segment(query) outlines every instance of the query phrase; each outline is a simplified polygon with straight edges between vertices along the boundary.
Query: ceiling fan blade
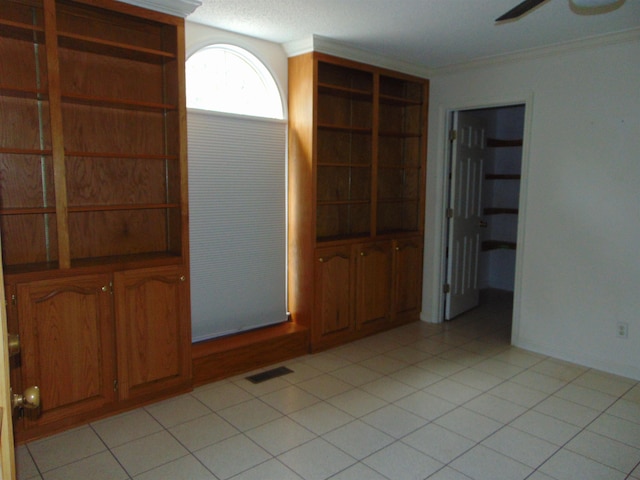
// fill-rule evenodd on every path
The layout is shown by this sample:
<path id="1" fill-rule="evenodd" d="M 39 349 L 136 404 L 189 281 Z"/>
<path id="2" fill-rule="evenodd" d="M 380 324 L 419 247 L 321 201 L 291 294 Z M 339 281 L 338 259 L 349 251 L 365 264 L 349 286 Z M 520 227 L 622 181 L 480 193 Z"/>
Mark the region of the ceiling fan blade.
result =
<path id="1" fill-rule="evenodd" d="M 518 18 L 547 0 L 525 0 L 513 8 L 503 15 L 496 19 L 496 22 L 515 19 Z"/>

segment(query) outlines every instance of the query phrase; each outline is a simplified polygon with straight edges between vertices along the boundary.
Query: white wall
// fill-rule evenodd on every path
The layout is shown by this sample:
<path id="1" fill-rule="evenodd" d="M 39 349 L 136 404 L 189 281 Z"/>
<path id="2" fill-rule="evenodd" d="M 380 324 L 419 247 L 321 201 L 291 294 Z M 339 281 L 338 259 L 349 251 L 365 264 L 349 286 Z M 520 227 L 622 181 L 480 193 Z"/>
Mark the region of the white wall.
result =
<path id="1" fill-rule="evenodd" d="M 432 77 L 431 86 L 426 231 L 436 233 L 426 237 L 423 321 L 440 321 L 440 280 L 442 250 L 443 172 L 446 144 L 447 114 L 450 110 L 527 101 L 523 183 L 520 220 L 513 343 L 521 347 L 585 365 L 640 379 L 640 37 L 637 33 L 616 43 L 603 44 L 510 62 L 448 72 Z M 616 324 L 619 320 L 629 323 L 629 339 L 616 338 Z"/>

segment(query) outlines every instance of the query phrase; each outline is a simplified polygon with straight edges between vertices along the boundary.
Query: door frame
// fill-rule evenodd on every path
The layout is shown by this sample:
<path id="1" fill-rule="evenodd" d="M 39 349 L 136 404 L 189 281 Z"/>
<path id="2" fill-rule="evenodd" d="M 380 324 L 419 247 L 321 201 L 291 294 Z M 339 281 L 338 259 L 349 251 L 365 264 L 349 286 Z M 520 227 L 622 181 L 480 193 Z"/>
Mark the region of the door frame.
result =
<path id="1" fill-rule="evenodd" d="M 432 282 L 425 282 L 424 296 L 428 296 L 432 299 L 430 312 L 423 312 L 423 320 L 435 323 L 442 323 L 444 318 L 445 298 L 443 291 L 443 286 L 446 279 L 446 253 L 448 234 L 446 213 L 449 197 L 449 175 L 451 159 L 451 144 L 449 140 L 449 133 L 452 127 L 453 113 L 459 111 L 525 105 L 522 154 L 522 177 L 520 185 L 517 236 L 518 247 L 516 251 L 513 312 L 512 323 L 512 338 L 517 338 L 519 327 L 521 298 L 523 278 L 522 269 L 525 244 L 526 207 L 530 144 L 533 110 L 533 93 L 528 94 L 516 97 L 469 100 L 457 105 L 441 106 L 438 110 L 438 123 L 441 127 L 437 133 L 437 142 L 435 164 L 435 170 L 432 174 L 436 174 L 433 217 L 434 234 L 431 271 L 425 271 L 425 278 L 428 274 L 432 278 Z M 425 320 L 424 313 L 429 316 Z"/>
<path id="2" fill-rule="evenodd" d="M 1 463 L 0 470 L 0 479 L 7 480 L 15 480 L 16 476 L 15 463 L 15 457 L 12 413 L 9 365 L 7 320 L 5 299 L 4 278 L 3 272 L 1 248 L 0 249 L 0 302 L 0 352 L 0 459 Z"/>

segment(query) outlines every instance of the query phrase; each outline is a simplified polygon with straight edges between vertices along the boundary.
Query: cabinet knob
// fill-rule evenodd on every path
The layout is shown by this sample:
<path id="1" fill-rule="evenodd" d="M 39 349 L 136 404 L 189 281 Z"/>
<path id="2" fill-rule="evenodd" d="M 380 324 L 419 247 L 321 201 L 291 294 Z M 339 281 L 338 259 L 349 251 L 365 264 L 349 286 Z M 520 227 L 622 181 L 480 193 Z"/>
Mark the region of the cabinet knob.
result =
<path id="1" fill-rule="evenodd" d="M 12 394 L 11 396 L 12 408 L 20 408 L 35 409 L 40 406 L 40 394 L 39 387 L 33 386 L 25 389 L 24 393 L 22 395 L 18 394 Z"/>
<path id="2" fill-rule="evenodd" d="M 400 247 L 398 246 L 396 246 L 395 249 L 396 251 L 400 251 Z"/>
<path id="3" fill-rule="evenodd" d="M 319 257 L 318 260 L 321 264 L 322 263 L 324 262 L 324 258 L 323 257 Z"/>
<path id="4" fill-rule="evenodd" d="M 186 277 L 185 275 L 181 275 L 179 278 L 180 282 L 184 282 L 186 281 Z"/>
<path id="5" fill-rule="evenodd" d="M 101 287 L 102 292 L 106 292 L 108 291 L 108 287 L 106 285 Z"/>
<path id="6" fill-rule="evenodd" d="M 365 255 L 366 257 L 366 253 L 363 251 L 361 251 L 360 254 L 360 256 L 364 257 Z"/>
<path id="7" fill-rule="evenodd" d="M 8 352 L 9 358 L 19 354 L 21 349 L 20 338 L 18 334 L 8 334 Z"/>

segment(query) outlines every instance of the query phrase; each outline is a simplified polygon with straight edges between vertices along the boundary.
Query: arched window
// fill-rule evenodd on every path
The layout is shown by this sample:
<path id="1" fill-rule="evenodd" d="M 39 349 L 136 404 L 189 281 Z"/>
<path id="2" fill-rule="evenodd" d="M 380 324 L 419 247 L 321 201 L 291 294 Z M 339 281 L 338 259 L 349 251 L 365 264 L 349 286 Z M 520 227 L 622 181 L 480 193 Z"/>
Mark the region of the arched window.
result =
<path id="1" fill-rule="evenodd" d="M 198 50 L 186 62 L 187 107 L 192 108 L 270 118 L 283 119 L 283 107 L 280 93 L 272 75 L 261 61 L 245 49 L 230 44 L 214 44 Z"/>
<path id="2" fill-rule="evenodd" d="M 186 62 L 188 154 L 191 300 L 192 338 L 194 342 L 286 321 L 286 161 L 287 129 L 282 98 L 276 83 L 267 67 L 253 55 L 241 48 L 220 41 L 195 52 Z M 237 115 L 223 115 L 218 112 L 232 113 Z"/>

